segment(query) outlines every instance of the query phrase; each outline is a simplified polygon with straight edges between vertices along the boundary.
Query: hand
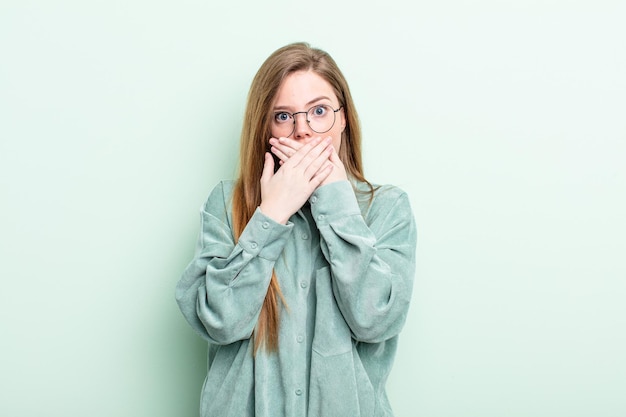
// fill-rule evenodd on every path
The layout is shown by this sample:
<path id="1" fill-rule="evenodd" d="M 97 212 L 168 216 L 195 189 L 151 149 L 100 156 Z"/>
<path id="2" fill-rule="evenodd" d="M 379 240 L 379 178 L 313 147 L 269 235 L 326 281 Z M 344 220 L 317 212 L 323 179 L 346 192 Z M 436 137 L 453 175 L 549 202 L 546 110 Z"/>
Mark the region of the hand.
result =
<path id="1" fill-rule="evenodd" d="M 304 141 L 299 141 L 287 138 L 271 138 L 269 142 L 272 146 L 271 152 L 278 157 L 281 165 L 285 163 L 295 152 L 303 146 L 311 141 L 320 138 L 310 138 Z M 347 180 L 347 174 L 344 166 L 335 149 L 329 157 L 327 164 L 333 165 L 333 169 L 330 174 L 320 185 L 325 185 L 336 181 Z M 330 137 L 325 138 L 329 139 Z"/>
<path id="2" fill-rule="evenodd" d="M 279 158 L 280 165 L 287 161 L 293 154 L 303 146 L 311 141 L 315 139 L 319 139 L 319 137 L 310 137 L 303 140 L 295 140 L 284 137 L 279 138 L 270 138 L 269 142 L 271 146 L 272 144 L 271 152 Z"/>
<path id="3" fill-rule="evenodd" d="M 285 224 L 291 215 L 300 209 L 313 192 L 331 173 L 334 169 L 334 164 L 328 162 L 334 152 L 330 138 L 322 139 L 318 137 L 301 145 L 297 150 L 290 147 L 288 160 L 280 158 L 281 164 L 280 168 L 274 173 L 274 160 L 270 153 L 265 154 L 264 168 L 261 178 L 261 203 L 260 208 L 263 213 L 280 223 Z"/>
<path id="4" fill-rule="evenodd" d="M 333 150 L 330 155 L 329 160 L 333 167 L 331 172 L 324 180 L 320 185 L 320 186 L 328 184 L 333 182 L 346 180 L 348 179 L 345 167 L 342 162 L 337 152 L 333 146 Z"/>

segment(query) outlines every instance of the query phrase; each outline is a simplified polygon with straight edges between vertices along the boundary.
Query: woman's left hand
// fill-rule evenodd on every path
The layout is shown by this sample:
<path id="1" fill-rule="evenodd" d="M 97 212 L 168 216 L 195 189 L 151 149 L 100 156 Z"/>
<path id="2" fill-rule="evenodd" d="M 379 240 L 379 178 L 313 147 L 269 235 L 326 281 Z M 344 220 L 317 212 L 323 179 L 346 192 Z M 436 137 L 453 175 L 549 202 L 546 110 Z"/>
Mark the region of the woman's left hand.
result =
<path id="1" fill-rule="evenodd" d="M 269 142 L 272 145 L 271 152 L 278 157 L 281 165 L 285 162 L 299 149 L 314 138 L 309 138 L 303 141 L 300 141 L 288 138 L 280 137 L 282 138 L 271 138 Z M 331 154 L 327 163 L 334 166 L 330 174 L 320 185 L 320 186 L 338 181 L 347 180 L 347 174 L 344 166 L 338 155 L 337 150 L 333 148 L 333 152 Z"/>

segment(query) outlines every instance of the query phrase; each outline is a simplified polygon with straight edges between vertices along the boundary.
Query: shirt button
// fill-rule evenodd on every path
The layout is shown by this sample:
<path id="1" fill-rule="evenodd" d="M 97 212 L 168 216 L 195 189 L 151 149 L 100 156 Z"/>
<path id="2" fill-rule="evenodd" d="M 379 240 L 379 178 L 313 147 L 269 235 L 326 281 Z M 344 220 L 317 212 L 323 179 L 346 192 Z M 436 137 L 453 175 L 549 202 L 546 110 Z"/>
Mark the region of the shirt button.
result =
<path id="1" fill-rule="evenodd" d="M 301 394 L 302 396 L 302 390 L 300 389 L 296 389 L 295 391 L 296 395 L 300 396 Z"/>
<path id="2" fill-rule="evenodd" d="M 252 242 L 250 246 L 251 246 L 252 249 L 256 249 L 258 246 L 256 242 Z"/>
<path id="3" fill-rule="evenodd" d="M 312 196 L 311 199 L 311 203 L 316 203 L 317 199 L 317 196 Z"/>
<path id="4" fill-rule="evenodd" d="M 304 341 L 304 337 L 302 335 L 298 335 L 300 336 L 297 336 L 297 341 L 298 343 L 302 343 Z"/>
<path id="5" fill-rule="evenodd" d="M 300 285 L 302 288 L 306 288 L 308 285 L 309 284 L 305 281 L 302 281 L 300 284 Z"/>
<path id="6" fill-rule="evenodd" d="M 269 223 L 267 222 L 263 222 L 262 224 L 262 228 L 266 229 L 269 228 Z"/>
<path id="7" fill-rule="evenodd" d="M 303 233 L 301 237 L 302 237 L 303 240 L 307 240 L 308 238 L 308 234 L 304 233 Z"/>
<path id="8" fill-rule="evenodd" d="M 322 220 L 326 217 L 322 214 L 318 215 L 318 220 Z"/>

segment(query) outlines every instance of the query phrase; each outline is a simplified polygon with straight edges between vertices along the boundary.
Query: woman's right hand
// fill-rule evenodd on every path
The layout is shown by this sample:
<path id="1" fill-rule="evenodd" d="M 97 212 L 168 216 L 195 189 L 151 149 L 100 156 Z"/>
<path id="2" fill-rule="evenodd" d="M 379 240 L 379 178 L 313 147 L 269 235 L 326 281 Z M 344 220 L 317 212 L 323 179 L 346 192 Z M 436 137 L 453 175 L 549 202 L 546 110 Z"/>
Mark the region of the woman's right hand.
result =
<path id="1" fill-rule="evenodd" d="M 261 179 L 261 202 L 260 209 L 262 213 L 280 223 L 286 224 L 290 216 L 301 208 L 313 192 L 330 175 L 334 165 L 326 163 L 333 151 L 330 138 L 316 138 L 305 144 L 292 155 L 274 173 L 274 159 L 268 151 L 265 155 L 264 167 Z"/>

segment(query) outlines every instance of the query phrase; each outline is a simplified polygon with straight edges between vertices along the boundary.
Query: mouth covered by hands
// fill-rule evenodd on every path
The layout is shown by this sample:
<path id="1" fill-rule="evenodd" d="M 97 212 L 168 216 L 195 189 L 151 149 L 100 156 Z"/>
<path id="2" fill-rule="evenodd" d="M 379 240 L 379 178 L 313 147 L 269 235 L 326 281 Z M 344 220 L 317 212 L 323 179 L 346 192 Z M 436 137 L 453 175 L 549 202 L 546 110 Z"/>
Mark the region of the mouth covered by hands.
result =
<path id="1" fill-rule="evenodd" d="M 271 138 L 269 142 L 271 146 L 271 153 L 278 158 L 280 166 L 275 172 L 275 160 L 269 152 L 265 153 L 264 167 L 261 179 L 261 201 L 260 210 L 266 215 L 280 223 L 285 224 L 291 215 L 300 209 L 314 191 L 320 186 L 336 181 L 347 180 L 345 168 L 332 144 L 332 137 L 315 137 L 304 141 L 299 141 L 288 138 Z"/>
<path id="2" fill-rule="evenodd" d="M 282 138 L 271 138 L 269 142 L 272 146 L 271 151 L 279 160 L 281 166 L 302 147 L 312 141 L 320 140 L 320 137 L 316 137 L 310 138 L 304 141 L 281 137 Z M 347 180 L 347 176 L 345 168 L 338 155 L 337 151 L 331 143 L 332 152 L 325 165 L 333 165 L 333 170 L 329 175 L 320 185 L 324 185 L 336 181 Z M 330 136 L 323 139 L 332 141 Z"/>

